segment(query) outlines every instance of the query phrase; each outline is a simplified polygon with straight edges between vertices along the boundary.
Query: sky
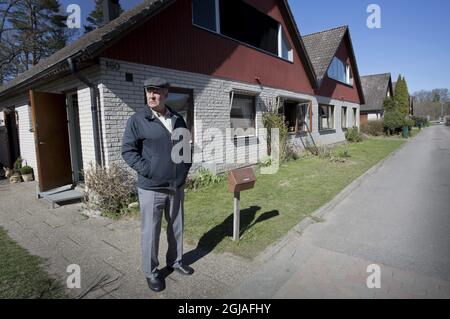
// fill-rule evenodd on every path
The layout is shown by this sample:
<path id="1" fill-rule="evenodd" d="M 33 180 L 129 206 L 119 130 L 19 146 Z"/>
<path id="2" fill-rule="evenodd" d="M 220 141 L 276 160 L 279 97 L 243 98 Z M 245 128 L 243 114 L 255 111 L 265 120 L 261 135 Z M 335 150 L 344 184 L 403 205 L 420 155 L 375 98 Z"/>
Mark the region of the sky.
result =
<path id="1" fill-rule="evenodd" d="M 445 0 L 288 0 L 301 34 L 304 35 L 343 25 L 349 26 L 360 75 L 376 74 L 390 72 L 395 82 L 399 74 L 406 77 L 410 93 L 423 89 L 428 90 L 435 88 L 450 88 L 450 0 Z M 381 29 L 368 29 L 367 20 L 370 14 L 366 12 L 369 4 L 376 4 L 380 6 L 381 12 Z M 80 4 L 82 17 L 84 20 L 94 6 L 94 0 L 61 0 L 64 7 L 71 3 Z M 122 6 L 126 11 L 143 0 L 121 0 Z"/>

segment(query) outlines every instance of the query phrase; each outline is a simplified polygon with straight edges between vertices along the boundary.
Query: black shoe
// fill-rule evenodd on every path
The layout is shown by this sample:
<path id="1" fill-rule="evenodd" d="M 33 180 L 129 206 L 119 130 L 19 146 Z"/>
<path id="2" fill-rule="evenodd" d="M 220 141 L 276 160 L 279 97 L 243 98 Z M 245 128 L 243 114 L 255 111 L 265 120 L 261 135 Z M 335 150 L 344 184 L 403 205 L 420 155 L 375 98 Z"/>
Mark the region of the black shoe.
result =
<path id="1" fill-rule="evenodd" d="M 174 271 L 174 270 L 183 275 L 184 275 L 188 276 L 193 274 L 194 273 L 194 269 L 186 265 L 182 265 L 175 267 L 167 266 L 168 270 L 170 271 Z"/>
<path id="2" fill-rule="evenodd" d="M 165 288 L 165 283 L 163 279 L 158 276 L 153 276 L 155 277 L 147 278 L 147 282 L 149 287 L 152 291 L 159 292 L 163 291 Z"/>

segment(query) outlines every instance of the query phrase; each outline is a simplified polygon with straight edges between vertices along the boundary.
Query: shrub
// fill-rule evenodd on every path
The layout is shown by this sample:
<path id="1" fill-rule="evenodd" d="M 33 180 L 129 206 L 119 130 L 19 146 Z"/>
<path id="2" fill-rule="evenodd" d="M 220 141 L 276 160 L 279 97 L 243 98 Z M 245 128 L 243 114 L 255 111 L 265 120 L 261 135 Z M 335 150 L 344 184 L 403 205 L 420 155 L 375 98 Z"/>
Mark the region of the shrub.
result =
<path id="1" fill-rule="evenodd" d="M 419 116 L 412 116 L 411 118 L 414 122 L 414 126 L 420 128 L 428 126 L 428 122 L 427 118 Z"/>
<path id="2" fill-rule="evenodd" d="M 33 172 L 33 168 L 29 166 L 23 166 L 20 170 L 21 174 L 24 175 L 32 174 Z"/>
<path id="3" fill-rule="evenodd" d="M 23 159 L 19 156 L 14 163 L 14 171 L 15 173 L 19 173 L 22 167 Z"/>
<path id="4" fill-rule="evenodd" d="M 408 126 L 410 133 L 412 129 L 415 125 L 415 121 L 409 117 L 407 117 L 404 119 L 404 123 L 403 126 Z"/>
<path id="5" fill-rule="evenodd" d="M 286 158 L 287 140 L 288 132 L 288 128 L 284 120 L 284 116 L 273 112 L 267 112 L 263 114 L 263 122 L 264 126 L 267 130 L 267 146 L 268 154 L 271 154 L 271 129 L 275 128 L 279 128 L 279 135 L 280 159 L 283 160 Z"/>
<path id="6" fill-rule="evenodd" d="M 287 145 L 284 159 L 285 161 L 298 160 L 300 157 L 300 155 L 298 151 L 291 145 Z"/>
<path id="7" fill-rule="evenodd" d="M 389 134 L 400 133 L 402 129 L 405 124 L 405 117 L 403 113 L 393 110 L 395 111 L 390 111 L 385 113 L 384 120 L 384 127 L 387 133 Z"/>
<path id="8" fill-rule="evenodd" d="M 346 137 L 347 141 L 352 142 L 362 142 L 363 140 L 363 136 L 359 131 L 357 127 L 353 127 L 353 128 L 348 129 L 346 133 Z"/>
<path id="9" fill-rule="evenodd" d="M 220 183 L 224 181 L 225 181 L 225 176 L 221 175 L 215 175 L 209 170 L 204 168 L 200 168 L 197 174 L 193 177 L 188 179 L 186 183 L 186 189 L 191 190 L 196 190 Z"/>
<path id="10" fill-rule="evenodd" d="M 127 206 L 132 202 L 135 191 L 135 183 L 128 172 L 116 164 L 114 164 L 107 168 L 105 167 L 91 165 L 89 169 L 85 171 L 85 202 L 89 209 L 99 210 L 103 215 L 115 218 L 120 217 L 125 214 Z"/>
<path id="11" fill-rule="evenodd" d="M 369 121 L 361 125 L 361 132 L 365 134 L 375 136 L 379 136 L 384 134 L 384 121 L 382 120 L 376 120 L 372 121 Z"/>
<path id="12" fill-rule="evenodd" d="M 263 158 L 262 158 L 259 163 L 259 166 L 262 167 L 270 167 L 272 165 L 272 161 L 271 157 L 267 156 Z"/>

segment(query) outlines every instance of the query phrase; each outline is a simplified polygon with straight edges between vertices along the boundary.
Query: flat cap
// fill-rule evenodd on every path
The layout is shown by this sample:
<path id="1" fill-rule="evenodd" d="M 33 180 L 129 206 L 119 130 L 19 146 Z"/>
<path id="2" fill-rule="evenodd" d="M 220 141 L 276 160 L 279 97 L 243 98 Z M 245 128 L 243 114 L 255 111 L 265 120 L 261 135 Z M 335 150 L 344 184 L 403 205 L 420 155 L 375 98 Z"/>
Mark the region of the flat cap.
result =
<path id="1" fill-rule="evenodd" d="M 157 88 L 168 88 L 170 87 L 170 83 L 166 80 L 164 78 L 158 77 L 151 77 L 144 80 L 144 88 L 152 87 Z"/>

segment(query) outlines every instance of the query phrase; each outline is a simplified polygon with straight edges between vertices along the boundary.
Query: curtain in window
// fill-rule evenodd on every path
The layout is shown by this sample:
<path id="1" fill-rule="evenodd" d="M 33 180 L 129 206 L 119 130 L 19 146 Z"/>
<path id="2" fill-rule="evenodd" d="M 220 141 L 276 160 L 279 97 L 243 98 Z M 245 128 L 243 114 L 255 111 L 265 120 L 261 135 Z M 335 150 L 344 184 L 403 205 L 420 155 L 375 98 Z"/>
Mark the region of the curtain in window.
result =
<path id="1" fill-rule="evenodd" d="M 231 128 L 241 128 L 245 130 L 251 128 L 255 128 L 255 97 L 249 97 L 245 96 L 235 95 L 233 99 L 233 103 L 230 116 L 231 118 Z"/>

